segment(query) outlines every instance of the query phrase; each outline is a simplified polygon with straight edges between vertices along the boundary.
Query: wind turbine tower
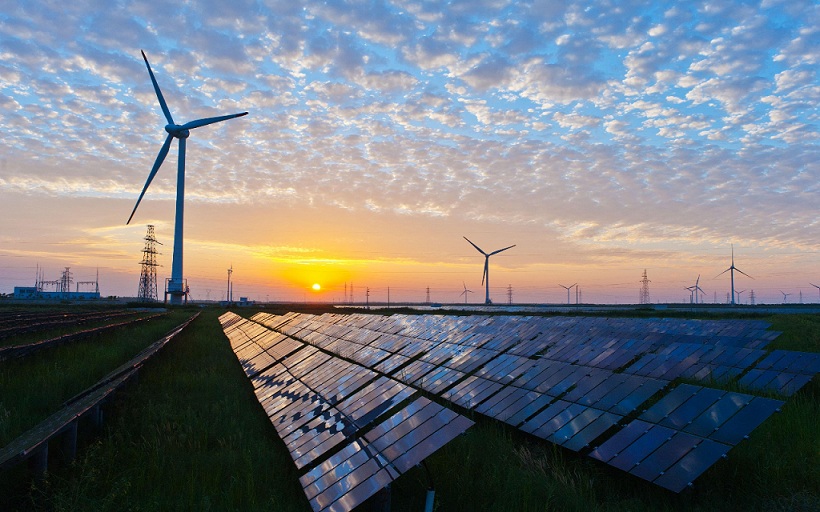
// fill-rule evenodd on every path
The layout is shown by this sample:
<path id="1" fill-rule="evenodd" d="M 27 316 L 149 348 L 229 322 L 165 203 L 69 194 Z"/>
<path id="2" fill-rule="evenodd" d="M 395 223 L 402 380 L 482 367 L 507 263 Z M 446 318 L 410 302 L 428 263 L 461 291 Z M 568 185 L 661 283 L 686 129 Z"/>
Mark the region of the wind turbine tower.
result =
<path id="1" fill-rule="evenodd" d="M 817 288 L 818 289 L 818 293 L 820 296 L 820 286 L 816 285 L 812 283 L 810 283 L 812 286 Z"/>
<path id="2" fill-rule="evenodd" d="M 753 278 L 739 269 L 734 265 L 733 244 L 732 245 L 731 266 L 716 276 L 716 278 L 725 273 L 730 271 L 730 290 L 732 291 L 730 303 L 735 306 L 735 298 L 734 275 L 734 270 L 748 277 Z"/>
<path id="3" fill-rule="evenodd" d="M 178 139 L 177 189 L 172 272 L 167 291 L 171 296 L 171 304 L 182 304 L 183 298 L 187 293 L 187 287 L 184 282 L 183 275 L 183 233 L 185 166 L 186 141 L 192 129 L 227 120 L 247 115 L 248 112 L 210 118 L 204 118 L 179 125 L 175 123 L 144 52 L 141 52 L 162 111 L 167 122 L 165 129 L 168 135 L 156 159 L 143 189 L 127 222 L 129 225 L 143 197 L 168 153 L 173 139 Z"/>
<path id="4" fill-rule="evenodd" d="M 227 269 L 228 277 L 227 285 L 226 300 L 229 304 L 232 302 L 232 287 L 231 278 L 233 270 L 232 269 L 232 263 L 229 269 Z"/>
<path id="5" fill-rule="evenodd" d="M 569 286 L 565 286 L 560 284 L 558 285 L 567 290 L 567 303 L 568 305 L 571 304 L 570 299 L 570 290 L 578 284 L 576 283 L 574 284 Z"/>
<path id="6" fill-rule="evenodd" d="M 513 245 L 488 253 L 485 252 L 475 244 L 465 237 L 463 238 L 468 241 L 471 245 L 485 257 L 485 261 L 482 279 L 482 284 L 485 285 L 486 294 L 485 295 L 485 304 L 492 304 L 489 294 L 489 273 L 488 264 L 490 256 L 494 255 L 509 249 L 516 246 Z"/>

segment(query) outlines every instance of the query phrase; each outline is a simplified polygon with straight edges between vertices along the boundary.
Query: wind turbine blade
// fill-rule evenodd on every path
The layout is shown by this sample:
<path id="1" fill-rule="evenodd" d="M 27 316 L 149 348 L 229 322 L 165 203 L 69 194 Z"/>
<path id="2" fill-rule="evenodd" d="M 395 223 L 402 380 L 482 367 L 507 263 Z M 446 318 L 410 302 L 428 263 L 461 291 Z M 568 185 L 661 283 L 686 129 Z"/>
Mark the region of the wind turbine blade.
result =
<path id="1" fill-rule="evenodd" d="M 489 256 L 491 256 L 509 249 L 513 247 L 515 247 L 515 245 L 513 245 L 508 247 L 507 247 L 490 253 Z"/>
<path id="2" fill-rule="evenodd" d="M 469 242 L 472 246 L 482 254 L 486 256 L 487 256 L 487 254 L 475 244 L 464 236 L 463 238 Z"/>
<path id="3" fill-rule="evenodd" d="M 144 51 L 141 50 L 142 55 L 146 64 L 152 83 L 159 101 L 161 107 L 168 124 L 174 125 L 175 124 L 166 103 L 156 80 Z"/>
<path id="4" fill-rule="evenodd" d="M 170 145 L 173 139 L 173 135 L 169 134 L 159 152 L 152 169 L 132 212 L 126 224 L 128 225 L 132 219 L 147 189 L 151 183 L 161 165 L 169 152 Z"/>
<path id="5" fill-rule="evenodd" d="M 735 267 L 735 270 L 744 275 L 750 278 L 751 279 L 755 279 L 744 272 L 739 269 Z"/>
<path id="6" fill-rule="evenodd" d="M 714 277 L 716 278 L 731 270 L 731 266 L 730 268 L 728 268 L 716 276 Z"/>
<path id="7" fill-rule="evenodd" d="M 206 118 L 189 122 L 183 125 L 182 125 L 181 129 L 192 129 L 223 121 L 235 118 L 244 116 L 248 114 L 248 112 L 244 112 L 242 113 L 234 114 L 210 118 Z"/>

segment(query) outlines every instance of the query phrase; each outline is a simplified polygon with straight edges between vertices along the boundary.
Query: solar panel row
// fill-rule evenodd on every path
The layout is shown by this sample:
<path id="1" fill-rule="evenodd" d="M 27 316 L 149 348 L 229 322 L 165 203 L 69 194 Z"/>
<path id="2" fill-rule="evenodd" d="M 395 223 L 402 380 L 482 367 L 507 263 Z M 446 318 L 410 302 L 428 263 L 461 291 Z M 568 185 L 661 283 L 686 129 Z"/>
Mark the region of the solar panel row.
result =
<path id="1" fill-rule="evenodd" d="M 678 493 L 780 407 L 781 401 L 684 384 L 666 392 L 670 380 L 682 376 L 701 378 L 748 376 L 757 371 L 802 376 L 802 380 L 789 379 L 796 391 L 816 373 L 811 358 L 802 358 L 798 373 L 786 363 L 800 358 L 774 352 L 767 356 L 761 348 L 777 335 L 763 331 L 765 322 L 717 321 L 648 321 L 641 319 L 498 317 L 481 316 L 459 317 L 395 315 L 337 314 L 273 316 L 259 313 L 253 319 L 304 340 L 312 340 L 330 351 L 345 350 L 345 356 L 414 387 L 423 389 L 453 403 L 510 424 L 532 434 L 575 451 L 587 450 L 589 455 Z M 636 413 L 646 403 L 654 403 L 644 411 Z M 590 329 L 584 332 L 584 321 L 589 321 Z M 760 369 L 747 370 L 759 361 Z"/>
<path id="2" fill-rule="evenodd" d="M 284 327 L 279 333 L 229 312 L 219 318 L 233 350 L 254 387 L 256 396 L 298 468 L 306 471 L 300 480 L 313 510 L 348 511 L 360 504 L 472 425 L 471 421 L 417 394 L 416 390 L 370 369 L 337 357 L 282 333 L 299 331 Z M 304 331 L 305 336 L 317 343 L 326 344 L 332 340 L 320 333 Z"/>

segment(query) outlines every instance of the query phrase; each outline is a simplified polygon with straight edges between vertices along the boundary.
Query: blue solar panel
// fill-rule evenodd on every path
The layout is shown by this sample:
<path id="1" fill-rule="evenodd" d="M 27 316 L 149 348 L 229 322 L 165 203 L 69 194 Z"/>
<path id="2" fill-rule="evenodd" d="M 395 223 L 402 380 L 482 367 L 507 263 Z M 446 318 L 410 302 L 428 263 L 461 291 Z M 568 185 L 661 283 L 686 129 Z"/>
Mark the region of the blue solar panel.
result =
<path id="1" fill-rule="evenodd" d="M 655 480 L 703 440 L 687 433 L 677 432 L 656 450 L 650 454 L 637 465 L 632 467 L 629 472 L 634 475 L 651 482 Z"/>
<path id="2" fill-rule="evenodd" d="M 633 420 L 631 422 L 589 453 L 590 457 L 597 459 L 603 462 L 608 462 L 618 455 L 621 451 L 625 449 L 640 437 L 654 425 L 638 420 Z"/>
<path id="3" fill-rule="evenodd" d="M 753 397 L 736 393 L 729 392 L 724 395 L 715 403 L 695 418 L 687 425 L 682 430 L 703 437 L 708 437 L 717 430 L 733 415 L 748 404 Z"/>
<path id="4" fill-rule="evenodd" d="M 710 439 L 731 445 L 736 445 L 783 405 L 782 401 L 759 397 L 754 397 L 747 406 L 743 408 L 723 423 L 718 430 L 711 435 Z"/>
<path id="5" fill-rule="evenodd" d="M 507 416 L 502 420 L 514 426 L 518 426 L 541 409 L 550 403 L 555 398 L 546 395 L 531 391 L 526 394 L 523 401 L 526 401 L 520 409 L 513 413 L 507 410 L 503 416 Z"/>
<path id="6" fill-rule="evenodd" d="M 704 440 L 686 454 L 654 481 L 656 484 L 676 492 L 682 491 L 707 469 L 727 454 L 730 446 L 708 440 Z"/>
<path id="7" fill-rule="evenodd" d="M 660 424 L 666 426 L 680 430 L 687 426 L 692 420 L 701 414 L 714 404 L 719 398 L 725 394 L 725 391 L 709 388 L 701 388 L 698 392 L 677 408 L 671 412 L 668 416 L 660 421 Z"/>
<path id="8" fill-rule="evenodd" d="M 640 436 L 636 440 L 626 447 L 620 450 L 618 454 L 608 461 L 609 464 L 625 471 L 629 471 L 662 445 L 671 438 L 675 430 L 656 425 L 652 425 Z"/>
<path id="9" fill-rule="evenodd" d="M 564 447 L 574 451 L 579 451 L 589 446 L 598 438 L 607 431 L 616 425 L 623 417 L 612 413 L 604 412 L 588 425 L 582 429 L 572 437 L 561 443 Z M 595 411 L 595 409 L 590 408 L 589 411 Z"/>

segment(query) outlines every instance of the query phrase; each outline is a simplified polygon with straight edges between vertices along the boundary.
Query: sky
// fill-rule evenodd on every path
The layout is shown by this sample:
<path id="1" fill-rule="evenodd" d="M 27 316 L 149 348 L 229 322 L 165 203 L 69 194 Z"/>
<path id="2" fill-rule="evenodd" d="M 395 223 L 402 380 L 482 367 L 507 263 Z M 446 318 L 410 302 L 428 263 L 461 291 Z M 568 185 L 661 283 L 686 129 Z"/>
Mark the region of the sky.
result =
<path id="1" fill-rule="evenodd" d="M 577 282 L 582 303 L 637 303 L 645 269 L 652 302 L 688 302 L 698 275 L 704 302 L 727 302 L 732 251 L 734 255 L 739 302 L 775 303 L 820 302 L 820 256 L 818 118 L 820 39 L 820 5 L 813 1 L 607 2 L 470 0 L 440 1 L 26 1 L 0 1 L 0 294 L 33 284 L 38 266 L 51 281 L 69 266 L 76 282 L 99 279 L 101 295 L 135 296 L 147 225 L 154 225 L 159 243 L 159 282 L 171 275 L 177 148 L 176 141 L 129 225 L 125 225 L 166 135 L 165 122 L 139 50 L 145 51 L 176 123 L 247 111 L 248 116 L 193 130 L 187 144 L 184 271 L 193 299 L 224 300 L 231 267 L 235 299 L 316 301 L 381 300 L 444 302 L 483 302 L 483 257 L 463 237 L 489 252 L 516 244 L 489 259 L 490 296 L 495 303 L 567 302 L 565 287 Z"/>

